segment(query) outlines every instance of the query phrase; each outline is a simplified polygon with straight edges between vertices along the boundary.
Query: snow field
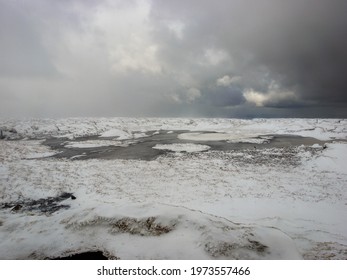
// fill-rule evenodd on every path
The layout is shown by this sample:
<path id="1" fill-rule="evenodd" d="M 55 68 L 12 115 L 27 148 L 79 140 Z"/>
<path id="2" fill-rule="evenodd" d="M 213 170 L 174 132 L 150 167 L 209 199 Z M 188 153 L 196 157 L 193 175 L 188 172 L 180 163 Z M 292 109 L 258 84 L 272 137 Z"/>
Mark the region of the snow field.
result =
<path id="1" fill-rule="evenodd" d="M 325 150 L 320 147 L 300 148 L 288 150 L 270 149 L 255 151 L 221 152 L 212 151 L 181 153 L 197 146 L 163 146 L 172 150 L 179 147 L 179 152 L 164 155 L 152 161 L 128 160 L 94 160 L 74 161 L 54 159 L 37 159 L 53 152 L 37 140 L 0 141 L 0 204 L 22 198 L 39 199 L 71 191 L 78 199 L 62 201 L 71 208 L 46 215 L 37 211 L 14 211 L 0 208 L 0 259 L 38 259 L 56 257 L 91 250 L 101 250 L 111 258 L 134 259 L 298 259 L 302 258 L 347 259 L 347 191 L 347 173 L 344 167 L 347 155 L 347 145 L 343 142 L 330 143 Z M 327 133 L 343 139 L 344 133 L 336 120 L 299 121 L 295 119 L 292 130 L 308 129 L 308 123 L 316 130 L 315 124 L 327 129 Z M 193 124 L 186 120 L 176 120 L 176 125 L 182 123 L 202 129 L 207 123 L 210 129 L 226 125 L 227 120 L 215 124 L 213 120 L 195 120 Z M 284 127 L 290 122 L 270 120 L 254 124 L 239 119 L 247 127 L 263 124 L 263 131 L 275 124 Z M 151 123 L 146 127 L 150 130 L 174 128 L 169 119 L 158 125 Z M 338 132 L 329 132 L 327 126 L 334 127 L 336 122 Z M 111 127 L 111 119 L 107 121 L 103 126 Z M 24 126 L 19 123 L 14 123 L 17 130 Z M 64 127 L 72 127 L 68 120 Z M 44 121 L 39 127 L 48 126 Z M 144 120 L 137 120 L 144 126 Z"/>

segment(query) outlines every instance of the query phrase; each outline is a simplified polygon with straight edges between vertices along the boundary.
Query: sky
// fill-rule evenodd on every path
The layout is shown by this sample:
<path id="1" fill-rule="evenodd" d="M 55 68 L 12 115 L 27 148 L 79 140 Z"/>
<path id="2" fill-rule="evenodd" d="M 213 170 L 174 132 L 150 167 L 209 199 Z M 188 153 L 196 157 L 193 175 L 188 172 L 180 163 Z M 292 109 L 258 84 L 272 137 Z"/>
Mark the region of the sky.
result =
<path id="1" fill-rule="evenodd" d="M 118 116 L 141 117 L 233 117 L 244 118 L 267 117 L 326 117 L 347 118 L 347 1 L 341 0 L 151 0 L 0 0 L 0 118 L 44 117 L 114 117 Z"/>

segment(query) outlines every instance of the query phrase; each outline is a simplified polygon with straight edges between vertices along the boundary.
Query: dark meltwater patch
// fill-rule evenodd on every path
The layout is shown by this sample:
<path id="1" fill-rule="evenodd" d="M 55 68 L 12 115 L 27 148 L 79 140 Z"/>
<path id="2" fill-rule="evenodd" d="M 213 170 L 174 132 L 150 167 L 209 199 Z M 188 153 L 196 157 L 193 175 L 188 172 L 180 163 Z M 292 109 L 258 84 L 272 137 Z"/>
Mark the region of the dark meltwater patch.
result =
<path id="1" fill-rule="evenodd" d="M 103 252 L 99 251 L 92 251 L 88 252 L 85 252 L 68 256 L 65 257 L 55 258 L 51 260 L 108 260 L 108 258 L 103 255 Z"/>
<path id="2" fill-rule="evenodd" d="M 168 133 L 168 131 L 159 131 L 156 135 L 151 131 L 148 136 L 134 139 L 128 144 L 129 140 L 119 140 L 117 141 L 125 145 L 119 146 L 108 145 L 110 140 L 117 140 L 116 138 L 103 138 L 96 136 L 86 137 L 82 137 L 71 140 L 58 138 L 47 139 L 43 144 L 55 150 L 60 152 L 52 157 L 56 158 L 61 158 L 75 160 L 98 159 L 150 160 L 154 160 L 159 156 L 171 153 L 171 151 L 154 149 L 152 148 L 158 144 L 182 144 L 189 143 L 207 145 L 211 147 L 209 151 L 228 151 L 273 148 L 281 148 L 296 147 L 301 145 L 310 146 L 314 144 L 318 144 L 322 146 L 328 141 L 321 141 L 314 138 L 291 135 L 262 135 L 252 139 L 257 140 L 267 139 L 263 144 L 242 142 L 231 143 L 227 141 L 203 141 L 183 140 L 178 138 L 179 135 L 188 131 L 176 131 Z M 73 147 L 66 145 L 66 142 L 73 143 L 81 143 L 91 140 L 105 141 L 105 146 L 98 147 L 84 148 Z M 198 132 L 201 133 L 207 133 L 211 134 L 211 132 Z"/>
<path id="3" fill-rule="evenodd" d="M 20 199 L 16 201 L 9 202 L 0 204 L 0 209 L 6 209 L 10 208 L 13 213 L 22 212 L 35 212 L 47 214 L 51 214 L 59 210 L 63 209 L 67 209 L 71 206 L 68 205 L 60 204 L 63 200 L 72 199 L 73 200 L 77 198 L 71 193 L 63 193 L 60 195 L 55 197 L 51 197 L 43 198 L 37 200 L 27 199 Z"/>

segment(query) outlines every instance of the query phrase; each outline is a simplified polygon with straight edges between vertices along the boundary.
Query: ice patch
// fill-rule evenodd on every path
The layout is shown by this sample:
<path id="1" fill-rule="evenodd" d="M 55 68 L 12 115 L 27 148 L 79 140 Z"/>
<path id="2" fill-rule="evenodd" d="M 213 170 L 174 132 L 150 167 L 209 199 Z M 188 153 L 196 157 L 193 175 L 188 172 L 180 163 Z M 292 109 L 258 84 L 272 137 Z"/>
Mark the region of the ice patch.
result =
<path id="1" fill-rule="evenodd" d="M 243 139 L 239 139 L 227 140 L 228 143 L 245 143 L 256 144 L 260 144 L 269 143 L 269 140 L 260 138 L 241 138 Z"/>
<path id="2" fill-rule="evenodd" d="M 65 143 L 65 147 L 70 148 L 92 148 L 108 146 L 116 146 L 125 147 L 129 146 L 129 143 L 125 143 L 120 141 L 110 140 L 85 140 L 87 141 L 71 142 L 67 142 Z"/>
<path id="3" fill-rule="evenodd" d="M 128 139 L 132 139 L 133 137 L 134 136 L 130 133 L 123 130 L 117 129 L 113 129 L 106 131 L 101 134 L 101 137 L 119 137 L 116 139 L 121 140 Z"/>
<path id="4" fill-rule="evenodd" d="M 176 143 L 178 144 L 158 144 L 153 147 L 154 149 L 163 150 L 167 150 L 175 152 L 188 152 L 188 153 L 205 151 L 210 149 L 210 146 L 198 144 L 189 144 L 191 143 L 182 144 Z"/>
<path id="5" fill-rule="evenodd" d="M 82 155 L 78 155 L 70 157 L 70 160 L 73 160 L 78 159 L 82 157 L 83 157 L 87 156 L 84 154 L 80 154 Z"/>
<path id="6" fill-rule="evenodd" d="M 223 133 L 219 133 L 215 132 L 217 133 L 183 133 L 179 135 L 178 134 L 178 138 L 182 140 L 199 141 L 222 141 L 235 142 L 262 143 L 266 141 L 266 139 L 253 139 L 253 138 L 258 136 L 259 135 L 249 134 L 243 134 Z"/>

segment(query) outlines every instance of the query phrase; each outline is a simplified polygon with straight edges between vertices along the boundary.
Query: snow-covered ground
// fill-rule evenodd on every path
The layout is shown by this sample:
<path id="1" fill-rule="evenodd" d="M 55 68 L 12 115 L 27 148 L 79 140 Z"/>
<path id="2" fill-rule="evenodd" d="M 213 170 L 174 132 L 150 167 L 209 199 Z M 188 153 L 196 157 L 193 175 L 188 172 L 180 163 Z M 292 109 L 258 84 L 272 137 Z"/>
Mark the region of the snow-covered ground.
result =
<path id="1" fill-rule="evenodd" d="M 0 259 L 38 259 L 59 257 L 81 252 L 99 250 L 110 258 L 135 259 L 347 259 L 347 171 L 345 165 L 347 158 L 347 143 L 339 140 L 347 140 L 347 120 L 327 119 L 262 119 L 250 120 L 228 119 L 133 119 L 123 118 L 101 119 L 82 119 L 40 120 L 0 120 L 0 126 L 6 139 L 0 141 Z M 204 139 L 196 139 L 201 143 L 158 145 L 154 148 L 174 151 L 160 156 L 151 161 L 137 160 L 104 160 L 100 159 L 78 160 L 43 158 L 57 153 L 44 145 L 42 139 L 53 136 L 73 139 L 78 136 L 99 135 L 101 139 L 66 143 L 70 145 L 99 147 L 103 143 L 110 145 L 122 145 L 121 140 L 128 141 L 155 134 L 161 130 L 188 130 L 189 133 L 179 137 L 207 137 L 201 131 L 211 131 L 208 141 L 212 141 L 214 137 L 229 141 L 246 141 L 257 136 L 273 134 L 285 134 L 307 136 L 330 142 L 325 146 L 270 148 L 253 150 L 223 151 L 210 150 L 204 143 Z M 77 199 L 66 198 L 56 204 L 69 206 L 46 212 L 32 206 L 52 203 L 47 197 L 57 197 L 63 193 L 72 193 Z M 102 137 L 115 137 L 110 140 Z"/>

